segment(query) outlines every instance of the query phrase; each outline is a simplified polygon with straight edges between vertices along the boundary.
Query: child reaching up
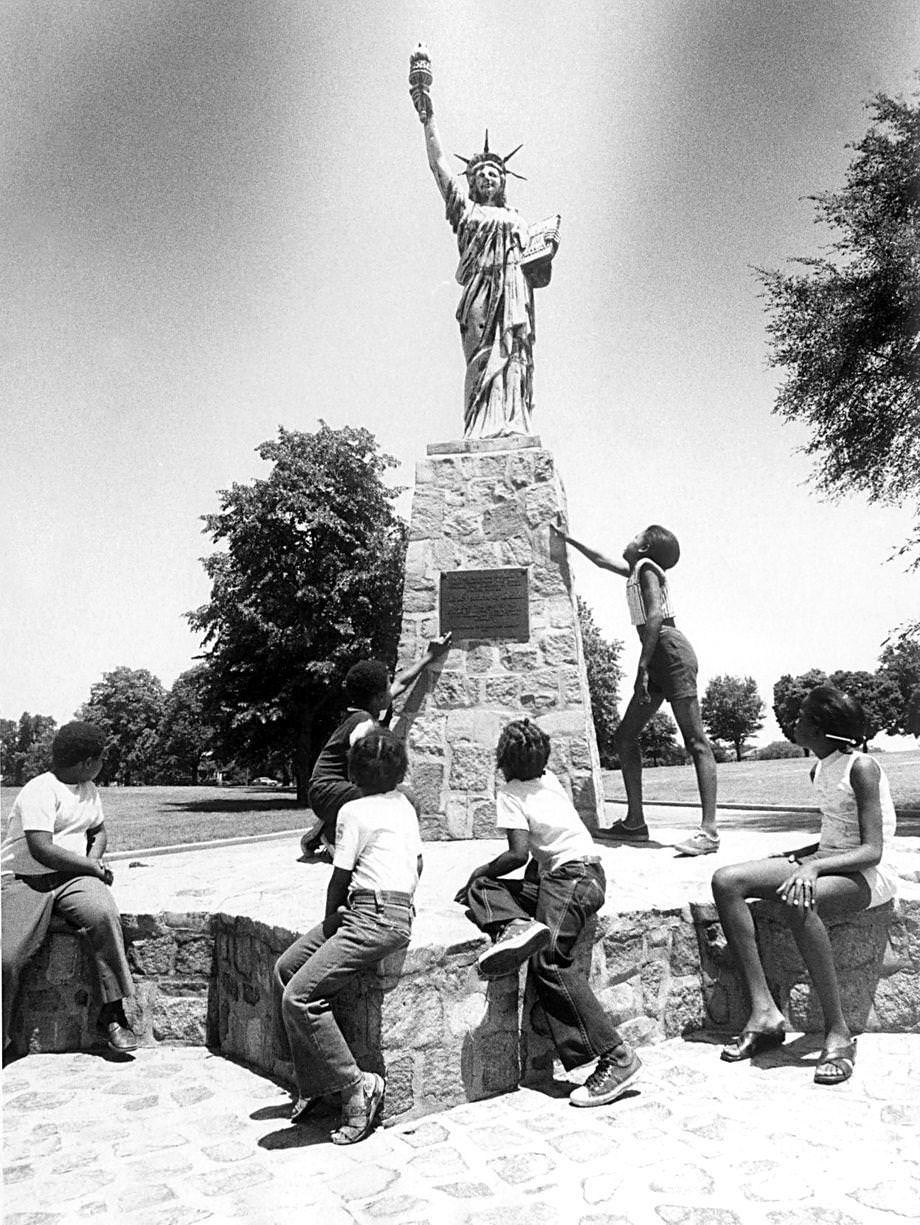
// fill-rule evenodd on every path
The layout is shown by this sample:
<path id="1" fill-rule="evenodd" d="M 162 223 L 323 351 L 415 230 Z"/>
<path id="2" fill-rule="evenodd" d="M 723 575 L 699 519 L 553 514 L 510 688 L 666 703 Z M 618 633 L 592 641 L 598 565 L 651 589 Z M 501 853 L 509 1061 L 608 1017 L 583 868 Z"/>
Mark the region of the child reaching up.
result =
<path id="1" fill-rule="evenodd" d="M 506 725 L 497 747 L 497 765 L 506 785 L 497 791 L 497 826 L 508 834 L 508 850 L 476 869 L 455 897 L 478 927 L 493 938 L 493 946 L 478 957 L 479 971 L 488 978 L 513 973 L 529 958 L 536 991 L 561 1062 L 567 1071 L 596 1059 L 596 1066 L 586 1082 L 569 1094 L 572 1105 L 583 1107 L 603 1105 L 620 1096 L 637 1078 L 642 1063 L 625 1042 L 592 991 L 585 975 L 574 964 L 575 945 L 589 917 L 602 907 L 605 896 L 605 876 L 590 835 L 556 776 L 547 767 L 550 750 L 549 736 L 527 719 Z M 502 879 L 526 863 L 524 879 Z"/>
<path id="2" fill-rule="evenodd" d="M 344 804 L 338 814 L 336 846 L 324 920 L 287 949 L 275 965 L 275 982 L 294 1069 L 298 1097 L 291 1120 L 300 1123 L 323 1096 L 341 1094 L 342 1124 L 331 1136 L 333 1143 L 344 1145 L 362 1141 L 373 1129 L 383 1106 L 385 1083 L 383 1076 L 359 1068 L 332 1012 L 332 1002 L 357 974 L 409 944 L 413 912 L 412 900 L 422 868 L 422 847 L 416 813 L 406 795 L 397 789 L 405 774 L 408 762 L 403 744 L 387 729 L 375 728 L 353 745 L 348 754 L 349 775 L 360 797 Z"/>
<path id="3" fill-rule="evenodd" d="M 343 686 L 347 703 L 346 716 L 329 737 L 313 768 L 309 789 L 309 802 L 314 814 L 314 822 L 301 837 L 301 847 L 305 856 L 321 852 L 331 855 L 335 841 L 336 819 L 343 804 L 359 796 L 358 790 L 349 779 L 347 764 L 349 751 L 353 744 L 376 725 L 390 723 L 393 702 L 404 694 L 419 675 L 451 647 L 450 633 L 432 641 L 421 658 L 394 678 L 384 661 L 374 659 L 360 661 L 347 672 Z"/>
<path id="4" fill-rule="evenodd" d="M 642 803 L 642 760 L 639 735 L 667 698 L 695 768 L 702 809 L 700 830 L 675 848 L 680 854 L 694 856 L 717 852 L 719 845 L 716 817 L 717 774 L 714 756 L 703 727 L 697 691 L 698 660 L 688 639 L 677 629 L 666 574 L 678 561 L 681 549 L 672 532 L 656 524 L 648 527 L 629 542 L 623 552 L 625 567 L 581 543 L 553 524 L 550 530 L 578 550 L 596 565 L 626 578 L 627 603 L 632 624 L 636 627 L 642 644 L 633 695 L 614 736 L 627 796 L 627 816 L 603 833 L 620 841 L 643 842 L 650 840 Z"/>
<path id="5" fill-rule="evenodd" d="M 819 843 L 762 860 L 717 869 L 712 882 L 713 893 L 727 941 L 738 962 L 750 996 L 751 1012 L 742 1032 L 723 1049 L 721 1059 L 735 1063 L 783 1043 L 786 1023 L 771 994 L 759 956 L 753 919 L 747 904 L 747 898 L 778 898 L 785 904 L 782 908 L 819 997 L 826 1022 L 824 1044 L 814 1076 L 816 1084 L 840 1084 L 852 1075 L 857 1047 L 843 1013 L 835 968 L 825 918 L 875 907 L 895 896 L 897 877 L 884 863 L 884 847 L 894 835 L 896 818 L 887 778 L 874 759 L 853 749 L 863 739 L 864 717 L 856 701 L 828 684 L 813 689 L 802 704 L 794 734 L 797 743 L 814 752 L 818 759 L 811 776 L 822 814 Z"/>

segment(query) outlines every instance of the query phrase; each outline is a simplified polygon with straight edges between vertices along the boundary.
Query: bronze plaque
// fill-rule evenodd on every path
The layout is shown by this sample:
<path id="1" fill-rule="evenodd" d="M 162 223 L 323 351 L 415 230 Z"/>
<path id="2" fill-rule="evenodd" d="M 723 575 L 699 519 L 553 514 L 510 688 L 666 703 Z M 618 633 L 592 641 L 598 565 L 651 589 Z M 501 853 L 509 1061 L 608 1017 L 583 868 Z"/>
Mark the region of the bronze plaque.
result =
<path id="1" fill-rule="evenodd" d="M 442 573 L 440 584 L 440 634 L 451 632 L 455 639 L 506 639 L 529 641 L 529 610 L 528 573 L 526 568 L 503 568 L 499 569 L 462 570 Z"/>

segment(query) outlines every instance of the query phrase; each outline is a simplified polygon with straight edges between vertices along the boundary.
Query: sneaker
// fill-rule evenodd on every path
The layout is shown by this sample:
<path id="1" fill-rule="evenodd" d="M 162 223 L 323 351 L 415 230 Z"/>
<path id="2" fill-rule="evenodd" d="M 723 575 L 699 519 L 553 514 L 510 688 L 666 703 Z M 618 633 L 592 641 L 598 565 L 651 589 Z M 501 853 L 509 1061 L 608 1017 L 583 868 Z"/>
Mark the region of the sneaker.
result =
<path id="1" fill-rule="evenodd" d="M 492 947 L 484 951 L 477 959 L 478 970 L 484 977 L 498 977 L 515 972 L 533 955 L 550 942 L 550 929 L 540 922 L 517 919 L 509 922 L 497 937 Z"/>
<path id="2" fill-rule="evenodd" d="M 674 845 L 678 855 L 694 857 L 718 852 L 720 844 L 719 835 L 711 835 L 700 829 L 693 836 L 682 843 Z"/>
<path id="3" fill-rule="evenodd" d="M 641 1069 L 641 1062 L 635 1052 L 625 1046 L 606 1053 L 599 1058 L 596 1066 L 583 1085 L 573 1090 L 569 1096 L 570 1103 L 577 1107 L 590 1107 L 608 1104 L 623 1094 L 635 1081 Z"/>

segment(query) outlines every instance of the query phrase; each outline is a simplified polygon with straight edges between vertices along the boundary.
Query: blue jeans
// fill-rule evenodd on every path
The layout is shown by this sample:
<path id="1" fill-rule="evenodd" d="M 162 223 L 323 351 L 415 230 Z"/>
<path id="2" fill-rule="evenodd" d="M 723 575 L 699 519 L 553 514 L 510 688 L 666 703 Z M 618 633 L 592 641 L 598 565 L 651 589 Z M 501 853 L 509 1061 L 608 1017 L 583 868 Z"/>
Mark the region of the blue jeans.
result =
<path id="1" fill-rule="evenodd" d="M 550 928 L 551 942 L 529 960 L 529 972 L 560 1059 L 566 1070 L 577 1067 L 622 1044 L 622 1037 L 597 999 L 585 975 L 574 965 L 574 947 L 588 919 L 599 910 L 605 899 L 605 877 L 600 864 L 577 859 L 536 878 L 529 871 L 524 879 L 477 878 L 469 888 L 467 903 L 471 919 L 481 929 L 488 932 L 514 919 L 533 918 Z"/>
<path id="2" fill-rule="evenodd" d="M 412 913 L 411 902 L 406 894 L 401 901 L 391 901 L 392 894 L 351 896 L 346 911 L 329 916 L 288 948 L 277 961 L 274 972 L 276 988 L 280 996 L 280 1010 L 291 1053 L 298 1094 L 304 1098 L 325 1095 L 355 1086 L 362 1074 L 332 1012 L 332 1002 L 360 971 L 370 969 L 386 956 L 406 947 L 410 941 Z"/>

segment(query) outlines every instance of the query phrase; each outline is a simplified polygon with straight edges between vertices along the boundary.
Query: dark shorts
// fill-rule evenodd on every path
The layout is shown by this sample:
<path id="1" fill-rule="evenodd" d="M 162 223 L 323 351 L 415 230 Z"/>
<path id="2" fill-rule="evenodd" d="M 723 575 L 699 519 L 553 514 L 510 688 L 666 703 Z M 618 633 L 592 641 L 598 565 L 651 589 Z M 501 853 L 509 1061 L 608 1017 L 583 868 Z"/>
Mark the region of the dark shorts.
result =
<path id="1" fill-rule="evenodd" d="M 662 695 L 669 701 L 697 697 L 697 683 L 698 661 L 692 646 L 686 638 L 676 627 L 663 625 L 660 630 L 658 642 L 649 665 L 648 676 L 650 694 L 657 696 Z"/>

